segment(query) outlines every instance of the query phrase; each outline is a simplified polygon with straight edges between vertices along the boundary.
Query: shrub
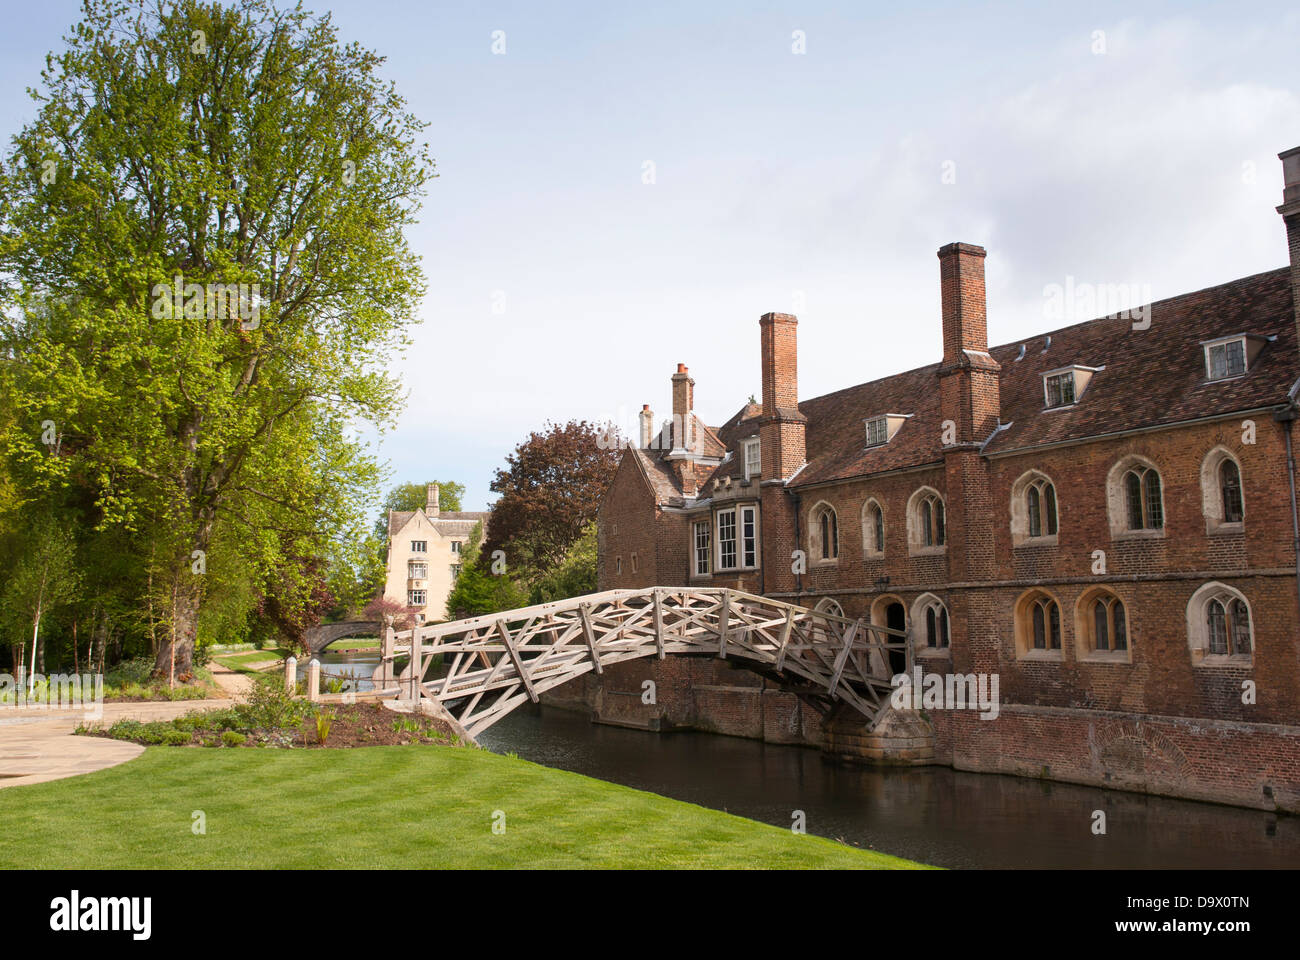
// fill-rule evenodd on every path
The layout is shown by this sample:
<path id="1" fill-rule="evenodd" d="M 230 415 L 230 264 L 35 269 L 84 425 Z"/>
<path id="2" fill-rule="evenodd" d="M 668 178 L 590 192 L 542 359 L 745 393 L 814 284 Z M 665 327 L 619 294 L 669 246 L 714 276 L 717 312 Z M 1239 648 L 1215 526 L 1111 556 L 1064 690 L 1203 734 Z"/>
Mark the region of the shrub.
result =
<path id="1" fill-rule="evenodd" d="M 300 726 L 303 720 L 312 710 L 310 702 L 295 699 L 285 690 L 283 680 L 278 676 L 271 675 L 256 678 L 256 682 L 248 694 L 246 701 L 235 708 L 244 724 L 251 729 L 275 729 Z"/>
<path id="2" fill-rule="evenodd" d="M 333 714 L 322 713 L 317 714 L 315 719 L 316 727 L 317 741 L 322 744 L 326 743 L 333 722 L 335 718 Z"/>
<path id="3" fill-rule="evenodd" d="M 225 746 L 232 747 L 242 745 L 246 740 L 245 735 L 233 730 L 225 730 L 221 735 L 221 741 Z"/>

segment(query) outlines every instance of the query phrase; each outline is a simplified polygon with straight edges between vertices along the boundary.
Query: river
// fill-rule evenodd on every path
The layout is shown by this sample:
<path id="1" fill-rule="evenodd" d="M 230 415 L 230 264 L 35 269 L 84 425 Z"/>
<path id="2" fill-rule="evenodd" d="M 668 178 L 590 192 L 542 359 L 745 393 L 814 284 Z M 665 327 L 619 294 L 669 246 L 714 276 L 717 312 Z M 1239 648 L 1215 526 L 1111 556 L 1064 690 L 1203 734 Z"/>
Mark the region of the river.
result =
<path id="1" fill-rule="evenodd" d="M 1293 868 L 1300 866 L 1300 818 L 1245 809 L 1006 776 L 957 772 L 946 767 L 877 768 L 829 763 L 818 750 L 697 732 L 653 733 L 591 723 L 586 715 L 545 707 L 518 708 L 479 736 L 482 746 L 499 753 L 512 752 L 525 759 L 785 827 L 802 810 L 808 832 L 926 863 L 953 868 Z M 369 677 L 378 655 L 329 653 L 322 657 L 323 672 Z M 1106 814 L 1106 834 L 1092 833 L 1096 810 Z"/>

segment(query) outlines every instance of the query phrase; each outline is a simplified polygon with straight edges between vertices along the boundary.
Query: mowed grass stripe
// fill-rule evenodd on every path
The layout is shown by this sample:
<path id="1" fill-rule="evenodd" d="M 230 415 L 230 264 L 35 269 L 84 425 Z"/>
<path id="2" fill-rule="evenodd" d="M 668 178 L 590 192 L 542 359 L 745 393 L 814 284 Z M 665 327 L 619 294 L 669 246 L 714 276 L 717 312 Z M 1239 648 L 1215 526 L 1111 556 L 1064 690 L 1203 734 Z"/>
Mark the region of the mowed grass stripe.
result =
<path id="1" fill-rule="evenodd" d="M 127 764 L 77 778 L 0 790 L 0 866 L 50 868 L 291 868 L 469 868 L 598 867 L 613 868 L 907 868 L 921 865 L 606 782 L 478 750 L 416 745 L 332 750 L 221 749 L 152 747 Z M 195 810 L 205 814 L 207 835 L 196 836 L 190 827 Z M 492 833 L 495 810 L 505 813 L 505 833 Z"/>

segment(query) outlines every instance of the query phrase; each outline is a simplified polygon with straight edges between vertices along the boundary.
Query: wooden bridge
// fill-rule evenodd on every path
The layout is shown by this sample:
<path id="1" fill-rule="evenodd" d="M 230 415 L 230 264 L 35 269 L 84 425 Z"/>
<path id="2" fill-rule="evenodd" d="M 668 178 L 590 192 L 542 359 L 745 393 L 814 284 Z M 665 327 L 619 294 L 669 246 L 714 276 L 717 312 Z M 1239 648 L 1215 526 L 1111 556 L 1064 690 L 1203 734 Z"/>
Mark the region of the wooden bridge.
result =
<path id="1" fill-rule="evenodd" d="M 424 697 L 436 700 L 473 736 L 525 701 L 537 702 L 542 693 L 583 675 L 625 661 L 674 655 L 705 655 L 734 660 L 780 684 L 824 712 L 841 702 L 875 723 L 892 692 L 889 651 L 904 651 L 911 669 L 910 646 L 899 631 L 734 590 L 654 587 L 636 590 L 615 590 L 463 620 L 417 627 L 409 631 L 384 630 L 383 660 L 375 675 L 377 688 L 413 701 Z M 435 657 L 441 656 L 446 675 L 424 679 Z M 406 666 L 398 673 L 397 659 L 407 658 Z"/>

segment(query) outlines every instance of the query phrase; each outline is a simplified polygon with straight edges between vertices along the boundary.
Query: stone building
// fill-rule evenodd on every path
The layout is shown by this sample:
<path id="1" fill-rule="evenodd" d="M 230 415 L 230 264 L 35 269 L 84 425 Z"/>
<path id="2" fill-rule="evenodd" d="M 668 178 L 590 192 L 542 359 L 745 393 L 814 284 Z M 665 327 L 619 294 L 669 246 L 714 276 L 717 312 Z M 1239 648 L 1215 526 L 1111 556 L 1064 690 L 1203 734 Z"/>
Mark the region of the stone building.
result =
<path id="1" fill-rule="evenodd" d="M 1291 446 L 1300 382 L 1300 147 L 1282 154 L 1288 266 L 998 346 L 988 346 L 983 248 L 956 242 L 938 250 L 942 305 L 933 364 L 812 399 L 798 396 L 796 317 L 772 312 L 760 318 L 762 396 L 713 429 L 695 416 L 693 382 L 683 364 L 672 377 L 673 419 L 659 435 L 645 406 L 639 448 L 627 450 L 598 517 L 600 588 L 657 585 L 729 586 L 905 630 L 916 660 L 926 672 L 997 675 L 1001 710 L 991 722 L 968 710 L 926 710 L 924 730 L 908 729 L 902 739 L 865 735 L 858 717 L 817 715 L 790 695 L 725 663 L 687 660 L 627 664 L 571 693 L 611 720 L 654 727 L 675 724 L 822 747 L 839 756 L 923 762 L 1300 811 L 1300 559 Z M 642 676 L 656 677 L 660 693 L 651 717 L 621 690 L 638 690 Z"/>
<path id="2" fill-rule="evenodd" d="M 390 511 L 388 520 L 389 546 L 383 598 L 411 608 L 416 622 L 434 622 L 446 619 L 446 602 L 460 569 L 462 552 L 477 523 L 483 523 L 485 535 L 489 512 L 441 512 L 439 508 L 439 486 L 429 483 L 425 507 L 410 511 Z"/>

